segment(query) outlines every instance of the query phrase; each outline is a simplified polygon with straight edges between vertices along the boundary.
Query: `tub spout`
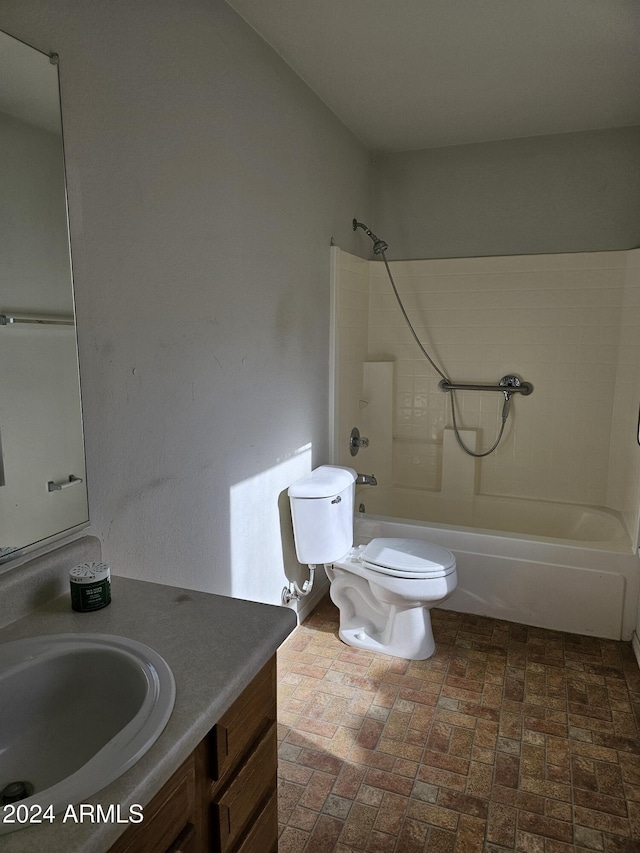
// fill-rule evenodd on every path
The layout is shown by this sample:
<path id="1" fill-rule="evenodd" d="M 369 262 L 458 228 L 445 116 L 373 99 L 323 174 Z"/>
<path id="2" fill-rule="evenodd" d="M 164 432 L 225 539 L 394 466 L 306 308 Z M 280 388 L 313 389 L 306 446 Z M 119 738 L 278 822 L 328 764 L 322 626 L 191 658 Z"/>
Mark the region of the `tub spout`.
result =
<path id="1" fill-rule="evenodd" d="M 357 474 L 356 483 L 358 485 L 368 485 L 377 486 L 377 481 L 375 475 L 371 474 Z"/>

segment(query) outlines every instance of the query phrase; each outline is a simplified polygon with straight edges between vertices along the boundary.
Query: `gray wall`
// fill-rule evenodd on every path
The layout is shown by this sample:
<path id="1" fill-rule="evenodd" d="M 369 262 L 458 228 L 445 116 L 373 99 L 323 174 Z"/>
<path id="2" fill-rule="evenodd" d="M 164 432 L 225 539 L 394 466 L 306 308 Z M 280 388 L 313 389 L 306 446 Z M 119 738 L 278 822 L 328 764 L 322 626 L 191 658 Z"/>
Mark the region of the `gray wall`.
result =
<path id="1" fill-rule="evenodd" d="M 370 215 L 370 155 L 261 39 L 222 0 L 2 0 L 0 28 L 44 50 L 59 52 L 86 439 L 91 526 L 114 573 L 276 602 L 286 579 L 284 570 L 297 571 L 288 542 L 283 550 L 279 527 L 282 493 L 297 471 L 328 459 L 329 267 L 331 237 L 347 249 L 359 250 L 350 225 L 352 215 Z"/>
<path id="2" fill-rule="evenodd" d="M 615 250 L 623 250 L 640 246 L 640 127 L 624 128 L 375 155 L 373 230 L 390 244 L 388 259 L 404 259 Z"/>

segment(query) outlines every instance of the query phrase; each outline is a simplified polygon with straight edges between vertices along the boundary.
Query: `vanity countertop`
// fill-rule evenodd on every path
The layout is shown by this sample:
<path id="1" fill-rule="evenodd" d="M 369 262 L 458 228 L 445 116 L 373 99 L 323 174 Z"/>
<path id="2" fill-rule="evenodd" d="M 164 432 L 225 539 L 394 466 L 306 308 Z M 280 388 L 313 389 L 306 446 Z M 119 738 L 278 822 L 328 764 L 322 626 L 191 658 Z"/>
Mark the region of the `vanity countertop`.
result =
<path id="1" fill-rule="evenodd" d="M 72 612 L 69 593 L 58 596 L 24 617 L 0 630 L 0 643 L 35 635 L 91 632 L 124 636 L 147 644 L 163 657 L 172 669 L 176 682 L 176 699 L 173 714 L 158 740 L 130 770 L 86 802 L 106 806 L 112 804 L 121 805 L 121 814 L 127 815 L 132 804 L 145 805 L 169 778 L 270 658 L 295 626 L 295 614 L 286 608 L 114 576 L 112 580 L 112 603 L 104 609 L 89 613 Z M 63 822 L 60 814 L 54 823 L 28 827 L 0 837 L 0 852 L 11 853 L 104 853 L 126 828 L 126 824 Z"/>

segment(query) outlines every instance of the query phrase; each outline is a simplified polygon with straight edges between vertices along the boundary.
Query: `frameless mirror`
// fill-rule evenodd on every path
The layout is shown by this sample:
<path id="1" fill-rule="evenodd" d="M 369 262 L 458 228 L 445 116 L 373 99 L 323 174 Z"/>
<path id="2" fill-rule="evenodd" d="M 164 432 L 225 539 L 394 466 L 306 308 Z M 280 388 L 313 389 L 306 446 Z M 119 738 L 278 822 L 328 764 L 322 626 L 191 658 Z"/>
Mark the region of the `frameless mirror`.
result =
<path id="1" fill-rule="evenodd" d="M 41 545 L 88 523 L 84 449 L 68 224 L 57 63 L 56 57 L 47 55 L 0 31 L 0 562 L 4 563 L 36 545 Z"/>

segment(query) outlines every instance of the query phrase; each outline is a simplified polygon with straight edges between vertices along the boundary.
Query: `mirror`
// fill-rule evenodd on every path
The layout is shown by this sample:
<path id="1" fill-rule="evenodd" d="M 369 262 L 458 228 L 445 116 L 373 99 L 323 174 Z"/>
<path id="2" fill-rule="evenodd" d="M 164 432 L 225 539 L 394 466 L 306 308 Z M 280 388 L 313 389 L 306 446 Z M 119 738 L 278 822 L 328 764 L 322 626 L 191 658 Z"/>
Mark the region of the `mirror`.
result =
<path id="1" fill-rule="evenodd" d="M 5 563 L 31 548 L 45 544 L 88 522 L 84 448 L 63 153 L 57 60 L 0 31 L 0 156 L 2 189 L 0 193 L 0 562 Z"/>

